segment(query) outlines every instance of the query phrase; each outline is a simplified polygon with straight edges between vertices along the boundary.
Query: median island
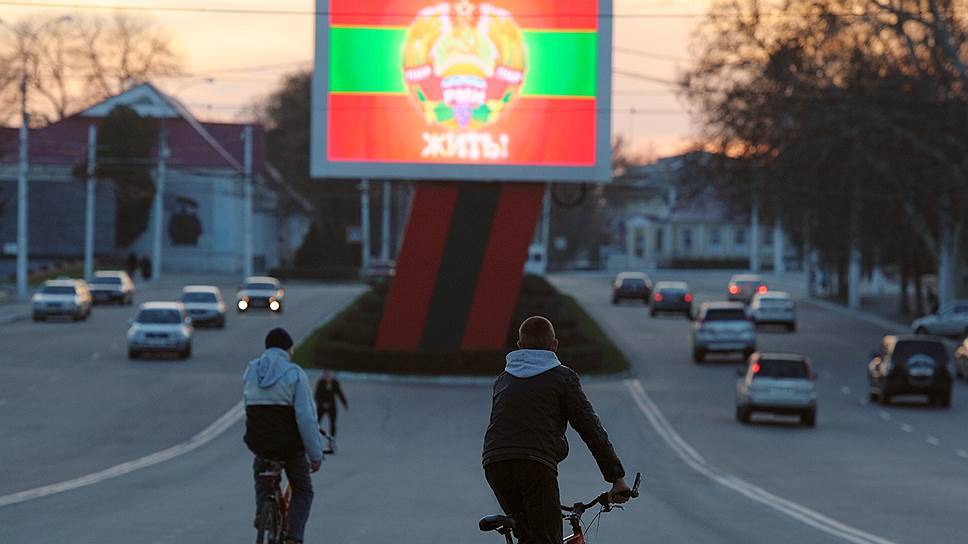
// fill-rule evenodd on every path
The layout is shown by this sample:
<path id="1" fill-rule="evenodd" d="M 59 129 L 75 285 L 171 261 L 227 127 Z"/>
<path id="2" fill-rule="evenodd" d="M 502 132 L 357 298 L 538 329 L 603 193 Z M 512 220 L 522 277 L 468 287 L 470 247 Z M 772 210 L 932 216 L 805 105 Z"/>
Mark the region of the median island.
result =
<path id="1" fill-rule="evenodd" d="M 579 305 L 574 298 L 561 293 L 542 277 L 534 275 L 524 275 L 518 302 L 506 337 L 505 349 L 497 351 L 388 351 L 374 349 L 387 290 L 385 286 L 379 285 L 363 293 L 334 318 L 314 331 L 296 349 L 294 360 L 303 366 L 366 373 L 383 373 L 407 375 L 426 375 L 495 376 L 505 367 L 505 354 L 516 348 L 517 328 L 523 320 L 532 315 L 544 315 L 554 324 L 561 347 L 557 351 L 560 361 L 581 374 L 609 374 L 628 371 L 628 361 L 596 323 Z"/>

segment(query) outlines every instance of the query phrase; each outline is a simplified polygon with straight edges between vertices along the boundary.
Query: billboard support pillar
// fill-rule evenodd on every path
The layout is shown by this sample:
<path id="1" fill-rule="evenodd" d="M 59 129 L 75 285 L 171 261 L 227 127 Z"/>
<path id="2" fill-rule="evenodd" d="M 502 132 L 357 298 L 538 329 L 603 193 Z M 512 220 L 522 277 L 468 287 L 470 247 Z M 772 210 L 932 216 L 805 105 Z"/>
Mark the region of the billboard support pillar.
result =
<path id="1" fill-rule="evenodd" d="M 385 262 L 390 259 L 390 225 L 391 195 L 392 187 L 391 182 L 384 180 L 381 191 L 382 195 L 381 226 L 381 244 L 380 259 Z"/>
<path id="2" fill-rule="evenodd" d="M 91 281 L 93 277 L 94 244 L 95 182 L 95 174 L 97 126 L 91 123 L 88 128 L 88 146 L 86 190 L 85 223 L 84 273 L 84 277 L 87 281 Z"/>
<path id="3" fill-rule="evenodd" d="M 369 185 L 369 179 L 363 178 L 359 186 L 360 190 L 361 222 L 361 262 L 360 275 L 364 278 L 369 267 L 370 253 L 370 213 L 369 206 L 370 202 Z"/>

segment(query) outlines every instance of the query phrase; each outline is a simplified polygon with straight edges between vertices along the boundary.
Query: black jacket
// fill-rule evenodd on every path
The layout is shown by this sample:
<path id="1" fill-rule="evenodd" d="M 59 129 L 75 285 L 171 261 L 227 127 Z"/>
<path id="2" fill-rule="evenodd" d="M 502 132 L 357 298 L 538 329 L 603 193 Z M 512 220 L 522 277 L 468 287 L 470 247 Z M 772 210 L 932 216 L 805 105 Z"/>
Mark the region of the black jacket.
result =
<path id="1" fill-rule="evenodd" d="M 555 470 L 558 464 L 568 456 L 568 445 L 565 434 L 567 424 L 571 424 L 591 451 L 606 481 L 612 482 L 624 476 L 624 470 L 593 408 L 582 390 L 578 375 L 568 367 L 558 366 L 530 378 L 518 378 L 504 371 L 494 382 L 490 423 L 484 438 L 483 465 L 511 459 L 527 459 L 539 462 Z"/>
<path id="2" fill-rule="evenodd" d="M 323 413 L 330 412 L 335 413 L 337 409 L 336 401 L 337 397 L 344 407 L 348 407 L 347 402 L 339 381 L 334 378 L 328 385 L 324 379 L 320 378 L 316 386 L 314 396 L 318 412 Z"/>

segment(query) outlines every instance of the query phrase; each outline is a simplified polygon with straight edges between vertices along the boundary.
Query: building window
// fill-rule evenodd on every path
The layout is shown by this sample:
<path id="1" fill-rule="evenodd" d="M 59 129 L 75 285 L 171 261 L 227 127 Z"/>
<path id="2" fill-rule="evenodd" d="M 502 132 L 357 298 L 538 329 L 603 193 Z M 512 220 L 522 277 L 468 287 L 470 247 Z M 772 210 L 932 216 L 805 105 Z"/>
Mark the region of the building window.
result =
<path id="1" fill-rule="evenodd" d="M 719 228 L 712 228 L 710 231 L 710 246 L 713 248 L 719 248 L 721 244 L 721 232 Z"/>
<path id="2" fill-rule="evenodd" d="M 746 229 L 742 227 L 735 228 L 734 236 L 735 244 L 737 246 L 745 246 L 746 242 Z"/>
<path id="3" fill-rule="evenodd" d="M 664 233 L 662 228 L 658 228 L 655 232 L 656 234 L 655 243 L 656 251 L 660 252 L 664 251 Z"/>
<path id="4" fill-rule="evenodd" d="M 687 228 L 682 230 L 682 246 L 683 250 L 687 252 L 692 250 L 692 233 L 691 229 Z"/>

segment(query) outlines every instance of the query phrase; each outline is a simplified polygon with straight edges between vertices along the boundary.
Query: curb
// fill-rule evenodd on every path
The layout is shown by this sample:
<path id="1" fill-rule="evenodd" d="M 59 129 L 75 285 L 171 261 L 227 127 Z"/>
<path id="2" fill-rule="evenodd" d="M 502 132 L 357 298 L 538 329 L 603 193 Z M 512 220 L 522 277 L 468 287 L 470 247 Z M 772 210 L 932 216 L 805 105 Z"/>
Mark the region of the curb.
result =
<path id="1" fill-rule="evenodd" d="M 828 310 L 834 311 L 869 323 L 887 329 L 892 332 L 901 334 L 910 332 L 904 324 L 874 315 L 870 313 L 859 310 L 854 310 L 822 299 L 815 297 L 811 297 L 804 300 L 807 302 Z"/>
<path id="2" fill-rule="evenodd" d="M 15 314 L 5 315 L 0 316 L 0 325 L 4 325 L 28 319 L 30 314 L 25 313 L 19 314 Z"/>

